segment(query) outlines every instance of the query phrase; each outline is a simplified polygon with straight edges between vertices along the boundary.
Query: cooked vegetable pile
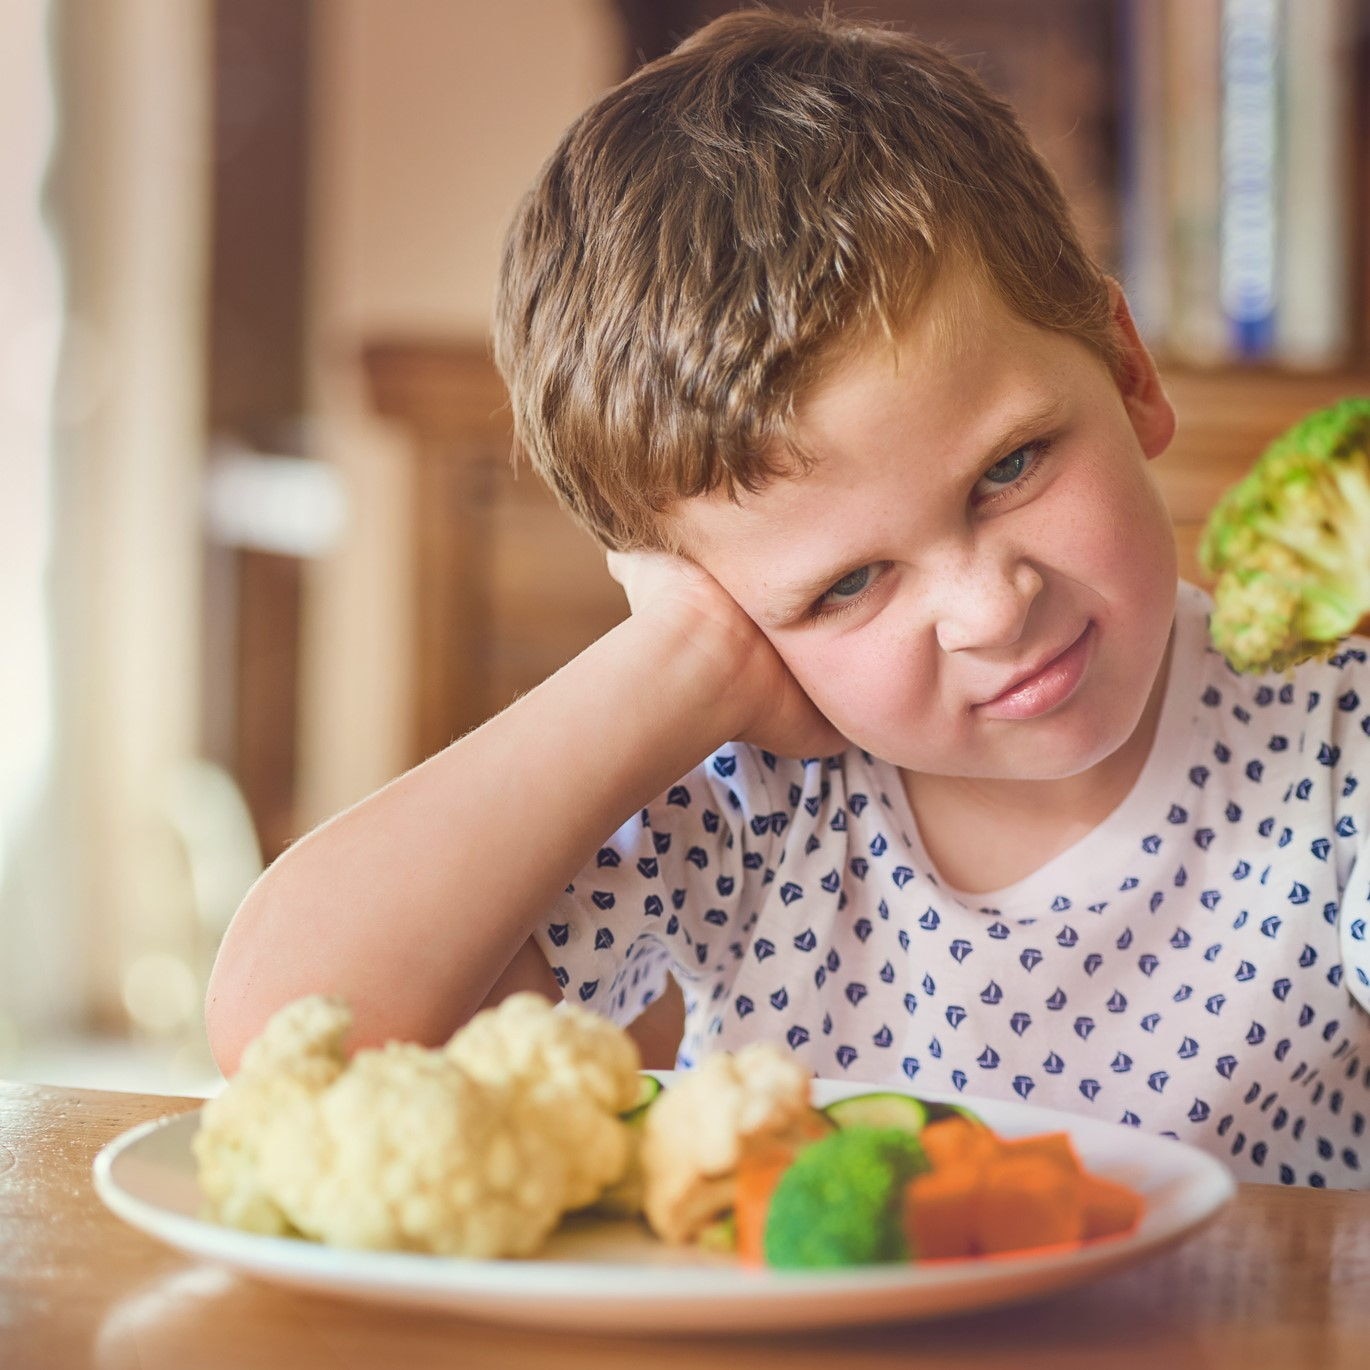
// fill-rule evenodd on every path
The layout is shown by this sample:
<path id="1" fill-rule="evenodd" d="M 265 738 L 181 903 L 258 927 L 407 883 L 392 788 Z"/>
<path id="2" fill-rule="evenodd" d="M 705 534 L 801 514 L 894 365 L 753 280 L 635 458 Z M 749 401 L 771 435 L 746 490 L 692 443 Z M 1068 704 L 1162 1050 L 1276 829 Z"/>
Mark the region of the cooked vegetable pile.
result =
<path id="1" fill-rule="evenodd" d="M 256 1232 L 307 1238 L 342 1246 L 490 1258 L 535 1254 L 565 1216 L 578 1210 L 605 1218 L 642 1218 L 663 1241 L 731 1252 L 747 1263 L 794 1270 L 970 1256 L 1082 1241 L 1128 1230 L 1139 1218 L 1142 1201 L 1128 1189 L 1084 1171 L 1066 1133 L 1003 1140 L 965 1109 L 892 1092 L 858 1095 L 817 1110 L 811 1102 L 811 1079 L 789 1053 L 762 1043 L 710 1056 L 667 1089 L 639 1073 L 637 1048 L 624 1031 L 583 1010 L 521 993 L 478 1015 L 441 1049 L 394 1043 L 347 1058 L 342 1046 L 352 1019 L 341 1001 L 315 996 L 284 1007 L 245 1053 L 241 1069 L 222 1093 L 207 1103 L 193 1144 L 209 1218 Z"/>
<path id="2" fill-rule="evenodd" d="M 1069 1245 L 1129 1231 L 1141 1217 L 1142 1199 L 1127 1187 L 1087 1172 L 1065 1132 L 1004 1140 L 967 1110 L 894 1094 L 867 1094 L 834 1103 L 825 1112 L 837 1130 L 786 1159 L 775 1155 L 745 1160 L 739 1171 L 735 1214 L 736 1248 L 743 1261 L 783 1268 L 808 1268 L 994 1255 L 1034 1248 Z"/>
<path id="3" fill-rule="evenodd" d="M 335 1245 L 486 1257 L 528 1255 L 539 1248 L 566 1212 L 591 1203 L 629 1168 L 633 1135 L 619 1115 L 633 1106 L 641 1089 L 637 1048 L 619 1028 L 583 1010 L 557 1010 L 537 994 L 520 994 L 477 1016 L 438 1051 L 396 1041 L 346 1060 L 342 1047 L 352 1016 L 341 1000 L 313 996 L 280 1009 L 244 1054 L 241 1068 L 224 1091 L 206 1104 L 193 1146 L 211 1218 L 263 1234 L 303 1236 Z"/>
<path id="4" fill-rule="evenodd" d="M 1214 644 L 1236 670 L 1247 672 L 1279 671 L 1312 657 L 1325 656 L 1370 612 L 1370 398 L 1350 398 L 1308 416 L 1271 444 L 1248 475 L 1224 495 L 1208 521 L 1199 550 L 1200 561 L 1217 579 L 1209 630 Z"/>

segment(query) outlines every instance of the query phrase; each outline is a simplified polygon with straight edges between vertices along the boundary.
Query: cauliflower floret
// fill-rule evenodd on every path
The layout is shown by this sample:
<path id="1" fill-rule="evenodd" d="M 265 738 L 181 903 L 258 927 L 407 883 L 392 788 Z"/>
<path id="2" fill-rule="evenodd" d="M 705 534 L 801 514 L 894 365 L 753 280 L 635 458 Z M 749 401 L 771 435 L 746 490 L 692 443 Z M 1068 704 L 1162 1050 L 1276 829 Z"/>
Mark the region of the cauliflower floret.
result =
<path id="1" fill-rule="evenodd" d="M 339 999 L 311 996 L 280 1009 L 244 1053 L 239 1072 L 228 1087 L 204 1106 L 200 1127 L 193 1142 L 201 1187 L 213 1216 L 226 1224 L 274 1236 L 292 1231 L 291 1224 L 261 1178 L 260 1153 L 269 1122 L 272 1130 L 286 1133 L 307 1128 L 320 1093 L 340 1076 L 345 1066 L 342 1044 L 351 1023 L 351 1013 Z"/>
<path id="2" fill-rule="evenodd" d="M 205 1107 L 193 1147 L 212 1218 L 267 1235 L 295 1233 L 342 1246 L 420 1250 L 477 1257 L 521 1256 L 536 1250 L 566 1211 L 589 1203 L 623 1174 L 629 1157 L 628 1130 L 616 1115 L 635 1101 L 638 1085 L 636 1046 L 621 1030 L 578 1009 L 558 1014 L 537 995 L 520 995 L 479 1016 L 439 1051 L 398 1042 L 345 1059 L 342 1046 L 352 1018 L 343 1002 L 314 995 L 280 1010 L 244 1054 L 240 1073 Z"/>
<path id="3" fill-rule="evenodd" d="M 632 1107 L 638 1095 L 640 1058 L 636 1045 L 621 1029 L 601 1017 L 571 1005 L 554 1006 L 536 993 L 519 993 L 480 1013 L 454 1035 L 444 1051 L 474 1078 L 493 1085 L 516 1085 L 519 1093 L 555 1111 L 558 1142 L 569 1162 L 567 1208 L 576 1209 L 593 1203 L 605 1189 L 623 1176 L 630 1159 L 632 1138 L 618 1115 Z"/>
<path id="4" fill-rule="evenodd" d="M 554 1114 L 515 1088 L 481 1083 L 441 1052 L 394 1042 L 379 1050 L 359 1052 L 344 1074 L 322 1094 L 306 1129 L 269 1127 L 260 1149 L 261 1179 L 295 1227 L 307 1237 L 346 1247 L 417 1250 L 472 1257 L 525 1256 L 539 1248 L 566 1209 L 568 1169 Z"/>
<path id="5" fill-rule="evenodd" d="M 783 1149 L 815 1137 L 820 1126 L 811 1106 L 809 1075 L 793 1057 L 768 1044 L 754 1043 L 736 1052 L 711 1055 L 656 1099 L 647 1113 L 642 1148 L 642 1163 L 645 1177 L 644 1210 L 650 1226 L 665 1242 L 688 1243 L 710 1221 L 733 1206 L 737 1165 L 744 1154 L 754 1155 L 772 1145 Z"/>

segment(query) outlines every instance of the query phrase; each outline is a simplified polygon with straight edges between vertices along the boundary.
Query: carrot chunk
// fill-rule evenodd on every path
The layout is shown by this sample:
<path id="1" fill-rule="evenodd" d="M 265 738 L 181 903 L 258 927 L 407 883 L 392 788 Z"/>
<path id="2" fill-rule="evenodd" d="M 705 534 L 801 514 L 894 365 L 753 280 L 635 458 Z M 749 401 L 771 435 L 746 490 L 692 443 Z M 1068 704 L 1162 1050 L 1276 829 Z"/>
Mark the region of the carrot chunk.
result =
<path id="1" fill-rule="evenodd" d="M 1036 1157 L 1059 1164 L 1071 1173 L 1083 1174 L 1084 1170 L 1069 1134 L 1064 1131 L 1032 1135 L 1000 1142 L 1000 1154 L 1004 1157 Z"/>
<path id="2" fill-rule="evenodd" d="M 1084 1230 L 1084 1210 L 1079 1173 L 1054 1157 L 1026 1154 L 1004 1156 L 985 1164 L 976 1216 L 976 1244 L 983 1254 L 997 1253 L 1082 1240 Z"/>
<path id="3" fill-rule="evenodd" d="M 793 1161 L 794 1152 L 781 1153 L 773 1148 L 762 1155 L 742 1158 L 737 1169 L 734 1213 L 737 1255 L 743 1263 L 756 1266 L 764 1265 L 764 1234 L 768 1209 L 774 1191 L 782 1175 Z"/>
<path id="4" fill-rule="evenodd" d="M 960 1164 L 969 1160 L 983 1161 L 998 1153 L 1002 1143 L 989 1128 L 963 1117 L 953 1116 L 928 1123 L 918 1135 L 927 1159 L 934 1170 L 947 1165 Z"/>
<path id="5" fill-rule="evenodd" d="M 957 1163 L 948 1163 L 914 1178 L 906 1187 L 904 1197 L 904 1229 L 911 1258 L 922 1259 L 965 1257 L 977 1254 L 974 1242 L 983 1166 L 975 1160 Z"/>
<path id="6" fill-rule="evenodd" d="M 1084 1234 L 1086 1239 L 1115 1235 L 1129 1231 L 1140 1220 L 1144 1206 L 1140 1196 L 1125 1185 L 1086 1173 L 1081 1182 Z"/>

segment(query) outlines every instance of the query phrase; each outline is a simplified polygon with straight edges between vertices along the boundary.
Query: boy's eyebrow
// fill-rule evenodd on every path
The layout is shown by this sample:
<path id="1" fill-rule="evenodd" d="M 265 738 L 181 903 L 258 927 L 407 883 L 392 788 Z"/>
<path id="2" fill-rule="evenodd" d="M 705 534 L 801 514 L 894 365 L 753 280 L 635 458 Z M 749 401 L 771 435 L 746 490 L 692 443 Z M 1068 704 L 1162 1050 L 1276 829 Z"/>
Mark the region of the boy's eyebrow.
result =
<path id="1" fill-rule="evenodd" d="M 778 628 L 785 625 L 809 608 L 817 598 L 844 576 L 865 564 L 856 553 L 846 557 L 800 584 L 778 587 L 769 595 L 761 612 L 763 626 Z M 992 445 L 988 454 L 977 459 L 969 470 L 977 472 L 1012 453 L 1019 446 L 1042 434 L 1043 430 L 1059 422 L 1067 409 L 1066 397 L 1060 393 L 1041 397 L 1029 410 L 1016 415 Z"/>

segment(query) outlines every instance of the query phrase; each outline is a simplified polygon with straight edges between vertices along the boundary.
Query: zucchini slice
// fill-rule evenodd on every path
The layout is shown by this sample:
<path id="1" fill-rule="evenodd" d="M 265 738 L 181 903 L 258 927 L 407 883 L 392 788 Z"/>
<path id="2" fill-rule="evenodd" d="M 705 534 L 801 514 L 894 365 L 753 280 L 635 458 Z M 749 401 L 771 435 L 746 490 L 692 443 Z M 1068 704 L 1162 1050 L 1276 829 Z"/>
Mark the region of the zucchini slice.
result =
<path id="1" fill-rule="evenodd" d="M 872 1092 L 841 1099 L 830 1104 L 822 1111 L 840 1130 L 857 1126 L 896 1129 L 917 1136 L 929 1118 L 929 1107 L 916 1098 L 895 1092 Z"/>
<path id="2" fill-rule="evenodd" d="M 923 1105 L 927 1112 L 927 1121 L 932 1122 L 951 1117 L 960 1117 L 980 1126 L 985 1126 L 982 1118 L 971 1110 L 957 1104 L 925 1101 Z"/>
<path id="3" fill-rule="evenodd" d="M 662 1091 L 663 1085 L 653 1076 L 643 1073 L 640 1077 L 639 1092 L 633 1105 L 626 1111 L 619 1115 L 623 1122 L 634 1123 L 640 1121 L 650 1105 Z"/>

